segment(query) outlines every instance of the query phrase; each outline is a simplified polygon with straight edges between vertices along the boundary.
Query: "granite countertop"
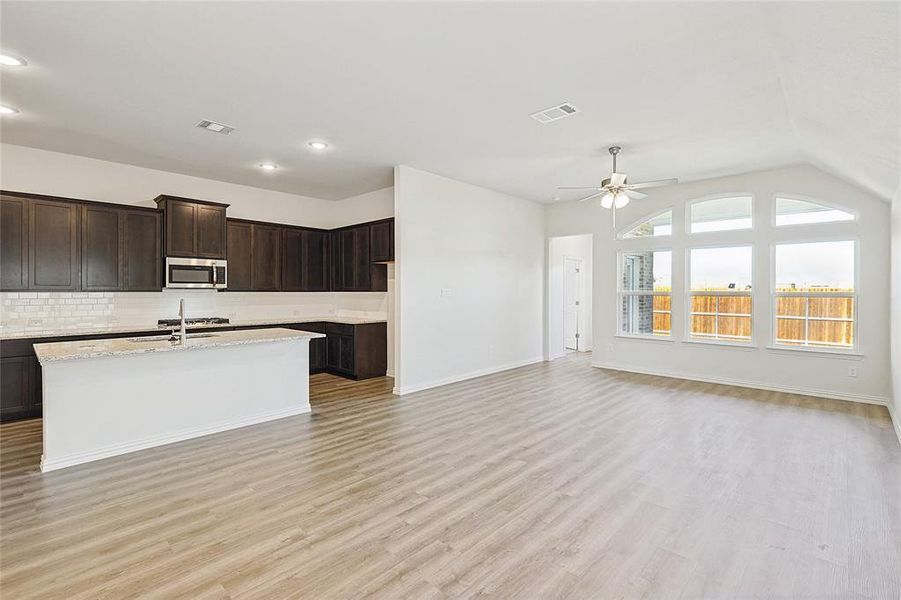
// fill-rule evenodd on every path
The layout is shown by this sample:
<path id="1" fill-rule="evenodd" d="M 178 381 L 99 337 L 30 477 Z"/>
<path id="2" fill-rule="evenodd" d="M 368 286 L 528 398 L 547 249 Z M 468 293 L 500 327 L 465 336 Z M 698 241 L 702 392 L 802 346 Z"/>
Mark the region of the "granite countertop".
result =
<path id="1" fill-rule="evenodd" d="M 172 330 L 170 328 L 153 325 L 114 325 L 98 326 L 80 325 L 80 326 L 61 328 L 17 328 L 0 331 L 0 340 L 7 340 L 73 336 L 142 333 Z M 269 325 L 284 325 L 298 323 L 323 322 L 353 325 L 373 323 L 384 323 L 387 319 L 376 317 L 352 317 L 331 315 L 319 317 L 288 317 L 273 319 L 266 319 L 234 320 L 227 324 L 193 325 L 189 329 L 212 329 L 234 327 L 247 327 Z"/>
<path id="2" fill-rule="evenodd" d="M 238 331 L 227 331 L 189 335 L 187 343 L 183 345 L 169 341 L 169 335 L 134 338 L 118 338 L 98 340 L 58 342 L 35 344 L 34 350 L 41 365 L 54 362 L 161 352 L 182 351 L 198 351 L 218 347 L 319 338 L 324 338 L 324 334 L 277 328 Z"/>

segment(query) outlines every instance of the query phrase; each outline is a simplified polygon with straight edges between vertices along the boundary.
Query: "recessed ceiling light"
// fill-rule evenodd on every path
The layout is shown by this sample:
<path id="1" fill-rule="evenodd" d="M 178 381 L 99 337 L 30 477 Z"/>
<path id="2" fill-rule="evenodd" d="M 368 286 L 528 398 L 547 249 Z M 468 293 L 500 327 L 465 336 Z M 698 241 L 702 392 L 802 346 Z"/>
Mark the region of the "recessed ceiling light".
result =
<path id="1" fill-rule="evenodd" d="M 27 61 L 23 58 L 18 57 L 13 55 L 5 54 L 0 54 L 0 64 L 7 66 L 23 66 L 27 65 Z"/>
<path id="2" fill-rule="evenodd" d="M 308 143 L 309 147 L 315 150 L 320 151 L 324 150 L 328 148 L 328 144 L 322 141 L 312 141 Z"/>
<path id="3" fill-rule="evenodd" d="M 260 165 L 259 163 L 259 168 L 263 169 L 265 171 L 273 171 L 277 169 L 278 167 L 276 164 L 272 163 L 261 163 Z"/>
<path id="4" fill-rule="evenodd" d="M 0 114 L 7 115 L 15 114 L 19 112 L 17 109 L 3 105 L 0 105 Z"/>

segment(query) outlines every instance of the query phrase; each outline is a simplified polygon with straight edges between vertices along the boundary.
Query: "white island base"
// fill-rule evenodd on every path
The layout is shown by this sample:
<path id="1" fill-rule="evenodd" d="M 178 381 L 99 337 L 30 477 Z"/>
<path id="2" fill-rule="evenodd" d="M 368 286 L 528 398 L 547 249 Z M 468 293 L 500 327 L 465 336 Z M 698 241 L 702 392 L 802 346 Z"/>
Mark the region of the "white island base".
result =
<path id="1" fill-rule="evenodd" d="M 36 345 L 43 372 L 43 452 L 41 468 L 44 472 L 231 429 L 309 412 L 309 340 L 321 334 L 277 329 L 248 332 L 224 332 L 212 338 L 189 340 L 188 346 L 172 351 L 159 345 L 167 343 L 129 341 L 136 351 L 103 353 L 103 344 L 119 350 L 127 341 L 73 342 Z M 71 345 L 70 352 L 77 352 L 78 345 L 88 353 L 63 359 L 62 346 Z M 269 338 L 283 331 L 275 340 L 264 341 L 263 331 L 271 332 Z"/>

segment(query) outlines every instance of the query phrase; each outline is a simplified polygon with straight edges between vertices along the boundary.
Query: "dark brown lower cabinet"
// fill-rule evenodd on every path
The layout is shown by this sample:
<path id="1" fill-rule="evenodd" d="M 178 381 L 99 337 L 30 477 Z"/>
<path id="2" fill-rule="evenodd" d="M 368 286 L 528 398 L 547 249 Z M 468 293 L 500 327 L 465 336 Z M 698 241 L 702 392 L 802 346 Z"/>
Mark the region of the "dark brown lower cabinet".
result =
<path id="1" fill-rule="evenodd" d="M 8 421 L 41 416 L 39 369 L 36 358 L 32 356 L 0 357 L 0 421 Z"/>

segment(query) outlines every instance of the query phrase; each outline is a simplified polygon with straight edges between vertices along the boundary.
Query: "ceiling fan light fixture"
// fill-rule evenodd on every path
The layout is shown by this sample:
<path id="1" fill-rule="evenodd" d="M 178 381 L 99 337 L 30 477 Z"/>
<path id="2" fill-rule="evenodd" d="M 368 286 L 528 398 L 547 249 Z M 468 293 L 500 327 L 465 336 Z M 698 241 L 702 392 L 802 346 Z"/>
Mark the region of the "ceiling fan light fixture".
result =
<path id="1" fill-rule="evenodd" d="M 610 209 L 614 204 L 614 195 L 608 191 L 601 199 L 601 207 L 606 209 Z"/>
<path id="2" fill-rule="evenodd" d="M 615 208 L 622 208 L 626 206 L 630 201 L 629 197 L 625 192 L 617 193 L 614 199 L 614 204 Z"/>

